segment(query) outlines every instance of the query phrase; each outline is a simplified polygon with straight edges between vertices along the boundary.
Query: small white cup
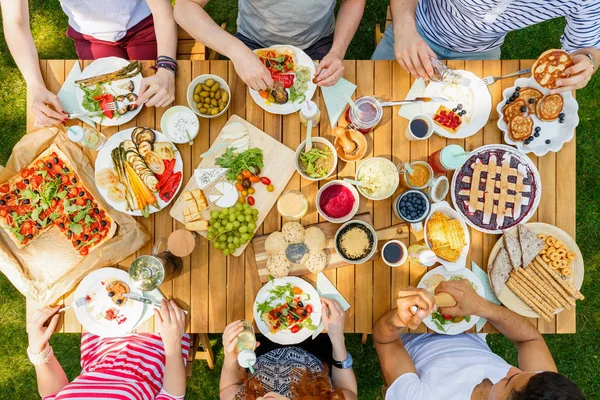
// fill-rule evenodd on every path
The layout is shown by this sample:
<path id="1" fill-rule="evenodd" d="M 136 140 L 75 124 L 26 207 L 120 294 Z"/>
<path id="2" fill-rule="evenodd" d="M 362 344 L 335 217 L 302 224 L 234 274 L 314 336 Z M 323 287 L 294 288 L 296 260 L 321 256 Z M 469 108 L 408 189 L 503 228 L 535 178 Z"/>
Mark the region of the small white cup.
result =
<path id="1" fill-rule="evenodd" d="M 390 240 L 383 245 L 381 249 L 381 257 L 386 264 L 391 267 L 396 267 L 400 266 L 406 262 L 407 258 L 407 249 L 403 242 L 402 242 L 398 240 Z M 386 260 L 384 256 L 384 249 L 391 244 L 397 244 L 401 247 L 402 251 L 403 254 L 401 259 L 396 263 L 391 263 Z"/>
<path id="2" fill-rule="evenodd" d="M 406 129 L 405 134 L 409 141 L 416 141 L 425 140 L 432 136 L 434 129 L 434 121 L 429 115 L 425 114 L 418 114 L 411 118 Z M 423 137 L 419 137 L 415 136 L 411 129 L 411 125 L 413 121 L 417 120 L 420 119 L 426 122 L 428 127 L 427 134 Z"/>

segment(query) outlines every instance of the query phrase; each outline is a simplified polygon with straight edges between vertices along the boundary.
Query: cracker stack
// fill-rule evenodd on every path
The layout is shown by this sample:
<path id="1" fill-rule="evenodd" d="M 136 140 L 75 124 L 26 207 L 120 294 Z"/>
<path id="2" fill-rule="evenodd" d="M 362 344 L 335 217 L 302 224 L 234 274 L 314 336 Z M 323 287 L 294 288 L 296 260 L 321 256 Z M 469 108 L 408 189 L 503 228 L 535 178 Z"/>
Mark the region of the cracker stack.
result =
<path id="1" fill-rule="evenodd" d="M 450 218 L 441 212 L 435 212 L 427 223 L 427 233 L 432 245 L 432 249 L 437 256 L 442 258 L 451 262 L 456 262 L 460 257 L 461 251 L 466 244 L 466 240 L 463 228 L 459 220 Z"/>
<path id="2" fill-rule="evenodd" d="M 520 298 L 539 315 L 546 321 L 551 321 L 553 315 L 557 309 L 564 308 L 569 309 L 573 307 L 577 299 L 583 300 L 584 296 L 574 287 L 567 277 L 558 272 L 560 268 L 554 268 L 547 257 L 549 246 L 544 235 L 537 235 L 522 225 L 518 225 L 518 241 L 514 237 L 506 238 L 510 233 L 505 233 L 504 244 L 497 256 L 490 270 L 490 277 L 494 291 L 499 296 L 503 288 L 503 284 Z M 574 259 L 575 252 L 565 251 L 565 258 L 567 254 Z M 550 242 L 556 245 L 556 239 Z M 551 254 L 559 251 L 555 249 Z M 559 240 L 559 245 L 564 245 Z M 520 249 L 514 249 L 516 245 Z"/>

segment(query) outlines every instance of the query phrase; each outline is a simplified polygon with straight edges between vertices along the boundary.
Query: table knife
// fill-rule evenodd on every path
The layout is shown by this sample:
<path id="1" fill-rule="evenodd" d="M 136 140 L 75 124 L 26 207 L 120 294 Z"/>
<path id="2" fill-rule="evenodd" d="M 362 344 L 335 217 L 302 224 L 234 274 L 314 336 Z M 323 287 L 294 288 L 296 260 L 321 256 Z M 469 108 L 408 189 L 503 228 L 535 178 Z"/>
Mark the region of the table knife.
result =
<path id="1" fill-rule="evenodd" d="M 139 296 L 128 293 L 129 294 L 124 294 L 123 297 L 146 304 L 159 308 L 161 307 L 161 302 L 155 301 L 149 298 L 141 296 Z M 189 313 L 185 310 L 181 310 L 187 315 Z"/>
<path id="2" fill-rule="evenodd" d="M 449 100 L 441 97 L 417 97 L 417 98 L 410 100 L 397 101 L 381 102 L 380 103 L 382 107 L 398 105 L 402 105 L 415 103 L 426 102 L 445 102 Z"/>

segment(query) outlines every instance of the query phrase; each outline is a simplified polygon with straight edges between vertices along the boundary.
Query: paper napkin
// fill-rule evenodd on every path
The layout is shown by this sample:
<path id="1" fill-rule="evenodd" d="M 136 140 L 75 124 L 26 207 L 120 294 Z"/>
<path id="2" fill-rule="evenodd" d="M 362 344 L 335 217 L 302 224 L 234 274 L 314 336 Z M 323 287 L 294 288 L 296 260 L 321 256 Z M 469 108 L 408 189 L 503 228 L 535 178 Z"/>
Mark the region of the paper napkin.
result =
<path id="1" fill-rule="evenodd" d="M 331 127 L 334 128 L 339 120 L 347 105 L 347 101 L 345 99 L 352 96 L 352 95 L 358 86 L 342 78 L 334 85 L 328 87 L 322 86 L 321 88 L 322 94 L 330 121 Z"/>
<path id="2" fill-rule="evenodd" d="M 324 274 L 322 272 L 317 275 L 317 282 L 316 289 L 320 296 L 335 300 L 339 303 L 344 311 L 348 310 L 350 308 L 350 304 L 346 300 Z M 324 331 L 324 327 L 322 321 L 319 326 L 315 331 L 312 336 L 314 340 L 320 333 Z"/>
<path id="3" fill-rule="evenodd" d="M 82 108 L 77 100 L 76 93 L 76 86 L 74 82 L 77 80 L 81 73 L 81 69 L 78 62 L 76 61 L 67 78 L 59 91 L 58 96 L 60 102 L 64 110 L 69 114 L 87 111 Z M 88 117 L 79 117 L 78 119 L 86 123 L 92 127 L 95 127 L 95 122 Z"/>
<path id="4" fill-rule="evenodd" d="M 500 305 L 501 303 L 495 295 L 491 287 L 487 273 L 480 268 L 475 262 L 472 262 L 472 271 L 479 279 L 483 285 L 485 293 L 485 298 L 490 301 L 496 304 Z M 476 325 L 477 332 L 480 332 L 483 327 L 488 321 L 484 318 L 480 318 Z"/>
<path id="5" fill-rule="evenodd" d="M 144 311 L 134 329 L 136 329 L 154 315 L 154 306 L 146 304 L 144 307 Z M 143 292 L 143 296 L 151 299 L 158 302 L 159 302 L 166 297 L 161 293 L 159 289 L 155 289 L 151 291 L 147 291 Z"/>
<path id="6" fill-rule="evenodd" d="M 401 106 L 398 115 L 408 120 L 412 119 L 415 116 L 423 112 L 422 105 L 421 103 L 414 103 Z M 425 82 L 422 78 L 418 78 L 414 83 L 409 91 L 406 96 L 406 100 L 410 100 L 423 96 L 426 86 Z"/>

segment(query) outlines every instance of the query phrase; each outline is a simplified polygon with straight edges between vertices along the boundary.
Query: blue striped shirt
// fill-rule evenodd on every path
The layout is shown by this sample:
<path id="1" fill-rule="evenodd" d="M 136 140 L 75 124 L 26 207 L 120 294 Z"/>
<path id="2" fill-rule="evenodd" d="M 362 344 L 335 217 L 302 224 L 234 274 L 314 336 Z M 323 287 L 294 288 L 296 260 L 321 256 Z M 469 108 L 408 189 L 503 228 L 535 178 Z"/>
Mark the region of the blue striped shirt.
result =
<path id="1" fill-rule="evenodd" d="M 586 47 L 600 48 L 600 0 L 420 0 L 417 7 L 416 16 L 417 22 L 428 38 L 443 47 L 460 52 L 478 52 L 485 51 L 501 46 L 507 33 L 548 20 L 565 16 L 567 24 L 561 42 L 564 49 L 569 52 Z"/>

